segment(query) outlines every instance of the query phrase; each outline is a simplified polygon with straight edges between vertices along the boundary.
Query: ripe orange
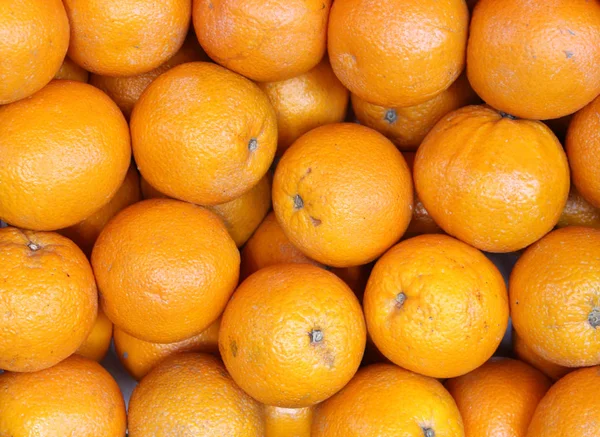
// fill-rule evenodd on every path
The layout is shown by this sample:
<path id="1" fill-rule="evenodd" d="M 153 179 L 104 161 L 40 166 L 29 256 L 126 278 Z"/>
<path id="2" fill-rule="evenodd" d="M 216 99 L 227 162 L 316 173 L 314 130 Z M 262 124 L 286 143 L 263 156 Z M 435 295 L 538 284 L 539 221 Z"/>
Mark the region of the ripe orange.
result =
<path id="1" fill-rule="evenodd" d="M 87 84 L 89 77 L 89 73 L 70 59 L 69 57 L 65 57 L 63 62 L 60 68 L 56 73 L 53 79 L 72 80 L 83 82 Z"/>
<path id="2" fill-rule="evenodd" d="M 600 228 L 600 209 L 593 206 L 588 201 L 584 199 L 574 186 L 571 186 L 568 198 L 565 206 L 557 224 L 557 227 L 575 226 L 585 226 L 597 228 Z"/>
<path id="3" fill-rule="evenodd" d="M 551 385 L 549 379 L 538 370 L 520 361 L 507 358 L 493 358 L 487 363 L 467 374 L 447 381 L 446 386 L 456 402 L 462 417 L 465 430 L 465 437 L 499 436 L 526 437 L 528 427 L 537 405 Z"/>
<path id="4" fill-rule="evenodd" d="M 277 114 L 278 134 L 278 145 L 277 154 L 281 155 L 295 141 L 303 134 L 316 127 L 337 122 L 341 122 L 345 119 L 348 105 L 349 95 L 348 91 L 335 76 L 327 58 L 324 58 L 319 64 L 309 71 L 293 78 L 275 82 L 258 83 L 259 87 L 267 94 Z"/>
<path id="5" fill-rule="evenodd" d="M 414 177 L 417 193 L 430 215 L 444 231 L 482 250 L 493 252 L 509 252 L 521 249 L 536 241 L 552 229 L 557 222 L 566 202 L 569 189 L 569 170 L 565 154 L 558 140 L 544 124 L 538 121 L 518 120 L 485 106 L 469 106 L 448 114 L 430 131 L 417 152 L 414 167 Z"/>
<path id="6" fill-rule="evenodd" d="M 456 404 L 450 395 L 438 381 L 400 368 L 390 364 L 375 364 L 362 369 L 354 377 L 342 390 L 316 408 L 313 420 L 312 437 L 352 437 L 375 436 L 437 437 L 464 437 L 463 425 Z"/>
<path id="7" fill-rule="evenodd" d="M 84 341 L 92 329 L 97 314 L 97 292 L 93 272 L 83 253 L 70 240 L 55 233 L 24 231 L 11 227 L 0 229 L 0 281 L 1 285 L 0 317 L 0 369 L 18 372 L 28 372 L 40 370 L 55 365 L 73 353 Z"/>
<path id="8" fill-rule="evenodd" d="M 467 54 L 468 77 L 474 89 L 487 103 L 500 110 L 518 117 L 539 120 L 557 118 L 577 111 L 600 94 L 600 70 L 596 67 L 600 62 L 600 5 L 599 1 L 579 0 L 557 0 L 533 1 L 511 0 L 480 0 L 474 10 L 471 22 Z"/>
<path id="9" fill-rule="evenodd" d="M 152 343 L 141 340 L 131 336 L 124 331 L 116 328 L 114 332 L 114 339 L 115 347 L 119 360 L 132 377 L 139 381 L 148 373 L 160 362 L 167 357 L 182 352 L 193 352 L 218 353 L 218 337 L 220 322 L 219 318 L 208 327 L 208 328 L 197 335 L 179 342 L 166 344 Z"/>
<path id="10" fill-rule="evenodd" d="M 146 341 L 160 343 L 171 343 L 184 340 L 200 333 L 216 320 L 223 310 L 238 281 L 240 259 L 238 250 L 219 218 L 211 212 L 201 207 L 170 199 L 154 199 L 140 202 L 125 209 L 110 221 L 101 233 L 94 247 L 91 258 L 104 310 L 115 326 L 135 337 Z"/>
<path id="11" fill-rule="evenodd" d="M 502 276 L 493 263 L 477 250 L 446 235 L 422 235 L 399 243 L 378 260 L 369 279 L 365 293 L 363 305 L 369 333 L 375 344 L 386 357 L 399 366 L 424 375 L 442 378 L 455 377 L 469 372 L 478 367 L 491 357 L 500 343 L 507 327 L 509 311 L 506 287 Z"/>
<path id="12" fill-rule="evenodd" d="M 113 324 L 104 313 L 101 308 L 98 308 L 97 317 L 90 333 L 84 342 L 79 347 L 75 353 L 79 355 L 100 362 L 105 357 L 110 345 L 113 334 Z"/>
<path id="13" fill-rule="evenodd" d="M 244 0 L 195 0 L 193 6 L 193 24 L 200 43 L 209 56 L 223 66 L 256 81 L 277 81 L 287 79 L 306 72 L 318 64 L 325 52 L 327 23 L 330 7 L 332 0 Z"/>
<path id="14" fill-rule="evenodd" d="M 577 435 L 594 437 L 600 433 L 600 402 L 594 394 L 600 382 L 600 367 L 594 367 L 585 369 L 581 369 L 567 375 L 551 387 L 536 409 L 526 437 L 557 437 Z"/>
<path id="15" fill-rule="evenodd" d="M 378 257 L 401 237 L 407 227 L 412 215 L 413 188 L 409 170 L 403 157 L 390 141 L 376 131 L 356 124 L 342 123 L 319 127 L 309 132 L 296 141 L 283 156 L 276 168 L 273 186 L 273 206 L 278 221 L 291 242 L 308 256 L 324 264 L 336 267 L 343 267 L 365 264 Z"/>
<path id="16" fill-rule="evenodd" d="M 352 106 L 355 114 L 360 123 L 376 130 L 385 135 L 402 151 L 415 151 L 421 143 L 429 131 L 442 117 L 450 112 L 466 105 L 478 103 L 479 99 L 470 86 L 465 74 L 463 74 L 445 90 L 428 100 L 419 104 L 406 107 L 391 107 L 381 106 L 367 102 L 356 95 L 352 94 Z"/>
<path id="17" fill-rule="evenodd" d="M 359 302 L 347 285 L 333 274 L 314 266 L 306 264 L 282 264 L 267 267 L 250 276 L 237 289 L 224 311 L 219 336 L 219 349 L 227 369 L 236 383 L 255 399 L 267 405 L 291 408 L 306 407 L 325 400 L 344 386 L 352 377 L 358 368 L 364 351 L 366 335 L 364 321 Z"/>
<path id="18" fill-rule="evenodd" d="M 12 225 L 34 230 L 54 230 L 73 225 L 85 219 L 109 202 L 120 186 L 130 164 L 131 151 L 128 125 L 116 105 L 103 93 L 90 85 L 72 81 L 59 81 L 51 83 L 30 98 L 0 107 L 0 214 L 0 218 Z"/>
<path id="19" fill-rule="evenodd" d="M 464 67 L 469 15 L 464 0 L 449 0 L 442 2 L 434 0 L 395 0 L 383 2 L 375 0 L 336 0 L 331 9 L 328 31 L 328 51 L 333 69 L 340 80 L 351 92 L 364 100 L 384 107 L 404 107 L 416 105 L 431 99 L 446 89 L 457 79 Z"/>
<path id="20" fill-rule="evenodd" d="M 512 320 L 515 329 L 526 345 L 542 358 L 563 366 L 572 367 L 588 366 L 600 364 L 600 293 L 597 285 L 600 281 L 600 230 L 590 228 L 569 226 L 552 232 L 527 249 L 517 262 L 511 274 L 509 290 Z"/>
<path id="21" fill-rule="evenodd" d="M 69 22 L 61 0 L 17 0 L 4 2 L 0 11 L 0 58 L 3 62 L 0 66 L 0 106 L 25 98 L 33 94 L 50 82 L 61 66 L 69 45 Z"/>
<path id="22" fill-rule="evenodd" d="M 255 84 L 240 76 L 214 64 L 197 62 L 177 66 L 163 74 L 148 86 L 136 105 L 131 118 L 131 128 L 134 154 L 141 174 L 152 186 L 171 197 L 199 204 L 210 205 L 222 203 L 235 199 L 257 184 L 267 172 L 275 154 L 277 139 L 276 115 L 268 99 Z"/>
<path id="23" fill-rule="evenodd" d="M 311 437 L 311 427 L 314 407 L 309 407 L 293 409 L 268 406 L 265 406 L 265 437 Z"/>
<path id="24" fill-rule="evenodd" d="M 129 76 L 141 74 L 156 68 L 176 53 L 182 45 L 190 25 L 191 13 L 191 0 L 130 0 L 117 2 L 104 0 L 64 0 L 71 28 L 71 38 L 68 54 L 77 63 L 92 73 L 114 76 Z"/>
<path id="25" fill-rule="evenodd" d="M 126 414 L 124 400 L 117 384 L 107 371 L 94 361 L 75 355 L 53 367 L 33 373 L 5 373 L 0 376 L 0 436 L 36 436 L 123 437 L 126 431 Z"/>
<path id="26" fill-rule="evenodd" d="M 262 437 L 264 433 L 264 419 L 261 406 L 234 383 L 219 360 L 209 355 L 192 353 L 184 353 L 167 358 L 149 373 L 134 390 L 129 405 L 129 437 L 164 436 L 192 436 L 215 437 L 227 436 L 244 437 Z"/>
<path id="27" fill-rule="evenodd" d="M 575 369 L 573 368 L 565 367 L 554 363 L 543 358 L 537 354 L 525 343 L 513 328 L 512 333 L 513 352 L 520 360 L 534 367 L 542 372 L 554 381 L 558 380 Z"/>

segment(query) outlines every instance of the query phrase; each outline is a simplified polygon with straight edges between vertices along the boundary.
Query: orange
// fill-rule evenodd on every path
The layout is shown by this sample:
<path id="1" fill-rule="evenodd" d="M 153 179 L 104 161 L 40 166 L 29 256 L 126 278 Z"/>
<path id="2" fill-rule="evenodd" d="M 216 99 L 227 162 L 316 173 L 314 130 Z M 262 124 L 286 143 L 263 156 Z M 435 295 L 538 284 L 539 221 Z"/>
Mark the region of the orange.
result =
<path id="1" fill-rule="evenodd" d="M 17 0 L 3 2 L 0 12 L 0 34 L 4 36 L 0 40 L 0 58 L 3 62 L 0 66 L 0 105 L 10 103 L 32 95 L 51 81 L 61 66 L 69 45 L 69 22 L 61 0 Z"/>
<path id="2" fill-rule="evenodd" d="M 109 202 L 120 186 L 130 164 L 131 151 L 128 125 L 116 105 L 103 93 L 90 85 L 78 82 L 55 80 L 30 98 L 0 107 L 0 214 L 0 218 L 12 225 L 34 230 L 55 230 L 73 225 L 85 219 Z"/>
<path id="3" fill-rule="evenodd" d="M 345 119 L 348 105 L 349 95 L 348 91 L 335 76 L 327 58 L 325 58 L 316 66 L 307 72 L 287 80 L 258 83 L 259 87 L 267 94 L 277 114 L 278 136 L 278 145 L 277 154 L 281 155 L 295 141 L 303 134 L 316 127 L 337 122 L 341 122 Z"/>
<path id="4" fill-rule="evenodd" d="M 220 322 L 220 318 L 199 334 L 188 339 L 175 343 L 163 344 L 147 342 L 138 339 L 117 328 L 114 332 L 114 340 L 116 352 L 119 359 L 123 366 L 129 373 L 132 377 L 139 381 L 148 373 L 160 362 L 167 357 L 177 353 L 186 352 L 195 352 L 218 353 L 218 337 Z"/>
<path id="5" fill-rule="evenodd" d="M 97 314 L 97 291 L 92 270 L 83 253 L 70 240 L 55 233 L 24 231 L 11 227 L 0 229 L 0 282 L 2 286 L 0 296 L 0 369 L 18 372 L 28 372 L 40 370 L 55 365 L 73 353 L 86 339 L 92 328 Z"/>
<path id="6" fill-rule="evenodd" d="M 186 353 L 169 357 L 150 372 L 134 390 L 129 405 L 129 437 L 164 436 L 174 436 L 189 437 L 193 436 L 214 437 L 228 436 L 243 437 L 262 437 L 264 433 L 264 419 L 261 406 L 237 386 L 232 380 L 219 360 L 209 355 L 192 353 Z"/>
<path id="7" fill-rule="evenodd" d="M 542 358 L 567 367 L 579 367 L 600 364 L 600 291 L 597 285 L 600 280 L 600 230 L 590 228 L 569 226 L 552 232 L 526 250 L 517 262 L 511 274 L 509 289 L 512 321 L 515 329 L 526 345 Z"/>
<path id="8" fill-rule="evenodd" d="M 79 347 L 76 352 L 79 355 L 100 362 L 105 357 L 110 345 L 113 334 L 113 324 L 104 313 L 101 308 L 99 308 L 96 320 L 90 333 L 84 342 Z"/>
<path id="9" fill-rule="evenodd" d="M 151 82 L 163 73 L 175 66 L 183 63 L 197 61 L 206 61 L 207 57 L 200 47 L 194 34 L 189 34 L 182 46 L 172 57 L 156 68 L 147 72 L 138 75 L 121 77 L 96 75 L 92 74 L 90 78 L 90 83 L 105 92 L 119 107 L 125 116 L 129 119 L 134 106 L 143 92 Z"/>
<path id="10" fill-rule="evenodd" d="M 473 88 L 482 99 L 495 108 L 518 117 L 542 120 L 562 117 L 580 109 L 600 94 L 600 70 L 596 67 L 600 62 L 600 3 L 595 0 L 549 0 L 541 1 L 505 0 L 480 0 L 474 10 L 471 22 L 467 53 L 468 78 Z"/>
<path id="11" fill-rule="evenodd" d="M 471 88 L 464 73 L 448 88 L 427 101 L 406 107 L 387 107 L 369 103 L 353 93 L 351 97 L 353 110 L 360 123 L 379 131 L 387 137 L 402 151 L 415 151 L 421 143 L 429 131 L 442 117 L 450 112 L 466 105 L 478 103 L 479 99 Z"/>
<path id="12" fill-rule="evenodd" d="M 54 367 L 33 373 L 5 373 L 0 376 L 0 436 L 36 436 L 123 437 L 126 431 L 126 414 L 124 400 L 117 384 L 107 371 L 94 361 L 78 356 L 72 356 Z"/>
<path id="13" fill-rule="evenodd" d="M 332 0 L 195 0 L 193 6 L 193 24 L 200 43 L 209 56 L 223 66 L 256 81 L 277 81 L 287 79 L 306 72 L 318 64 L 325 52 L 327 21 Z"/>
<path id="14" fill-rule="evenodd" d="M 355 124 L 341 123 L 319 127 L 302 136 L 284 154 L 276 168 L 273 186 L 273 206 L 278 221 L 291 242 L 308 256 L 324 264 L 336 267 L 344 267 L 365 264 L 378 257 L 401 237 L 407 227 L 412 215 L 413 189 L 410 173 L 402 155 L 388 139 L 374 130 Z"/>
<path id="15" fill-rule="evenodd" d="M 129 76 L 141 74 L 156 68 L 176 53 L 182 45 L 190 26 L 191 12 L 191 0 L 129 0 L 117 2 L 106 0 L 64 0 L 71 27 L 71 38 L 68 54 L 77 63 L 90 72 L 103 75 L 118 76 Z"/>
<path id="16" fill-rule="evenodd" d="M 576 226 L 586 226 L 600 228 L 600 209 L 593 206 L 581 196 L 581 195 L 574 186 L 571 187 L 568 198 L 564 209 L 557 224 L 557 227 Z"/>
<path id="17" fill-rule="evenodd" d="M 450 395 L 438 381 L 400 368 L 390 364 L 375 364 L 359 370 L 355 377 L 339 392 L 316 408 L 313 421 L 312 437 L 353 437 L 374 436 L 389 437 L 393 436 L 414 437 L 464 437 L 463 425 L 456 404 Z"/>
<path id="18" fill-rule="evenodd" d="M 69 57 L 65 57 L 63 62 L 59 70 L 55 73 L 54 79 L 73 80 L 82 82 L 87 83 L 89 78 L 89 73 L 81 67 L 72 61 Z"/>
<path id="19" fill-rule="evenodd" d="M 413 174 L 417 193 L 430 215 L 444 231 L 482 250 L 490 252 L 510 252 L 519 250 L 533 243 L 552 229 L 557 222 L 565 205 L 569 190 L 569 170 L 565 154 L 559 142 L 549 129 L 542 122 L 516 119 L 485 106 L 468 106 L 448 114 L 431 130 L 417 151 Z"/>
<path id="20" fill-rule="evenodd" d="M 209 205 L 223 203 L 237 198 L 257 184 L 267 172 L 274 156 L 277 144 L 277 130 L 275 113 L 266 95 L 252 82 L 219 66 L 210 63 L 196 62 L 177 66 L 158 77 L 144 92 L 137 103 L 131 117 L 131 128 L 134 154 L 139 170 L 148 183 L 168 196 L 198 204 Z"/>
<path id="21" fill-rule="evenodd" d="M 549 361 L 543 358 L 537 354 L 525 343 L 523 341 L 516 331 L 513 328 L 512 333 L 513 352 L 517 357 L 524 362 L 534 367 L 542 372 L 554 381 L 558 380 L 575 369 L 562 366 Z"/>
<path id="22" fill-rule="evenodd" d="M 195 336 L 203 331 L 219 317 L 238 282 L 240 257 L 237 248 L 219 218 L 211 212 L 201 207 L 170 199 L 154 199 L 140 202 L 125 209 L 112 219 L 102 231 L 94 247 L 91 259 L 99 290 L 103 309 L 116 327 L 141 340 L 158 343 L 173 343 Z"/>
<path id="23" fill-rule="evenodd" d="M 313 407 L 309 407 L 293 409 L 268 406 L 265 406 L 265 437 L 311 437 L 311 428 L 313 412 Z"/>
<path id="24" fill-rule="evenodd" d="M 600 423 L 598 419 L 600 415 L 600 402 L 597 397 L 592 394 L 600 382 L 600 367 L 593 367 L 579 370 L 567 375 L 551 387 L 536 409 L 526 437 L 558 437 L 575 435 L 591 437 L 600 434 Z"/>
<path id="25" fill-rule="evenodd" d="M 280 264 L 267 267 L 250 276 L 237 289 L 224 311 L 219 336 L 219 349 L 226 367 L 234 380 L 247 393 L 260 402 L 269 405 L 290 408 L 306 407 L 325 400 L 343 387 L 352 377 L 358 368 L 365 348 L 366 332 L 362 312 L 358 300 L 345 283 L 334 275 L 318 267 L 306 264 Z"/>
<path id="26" fill-rule="evenodd" d="M 600 96 L 590 104 L 576 114 L 573 118 L 568 130 L 566 142 L 566 148 L 572 172 L 573 183 L 584 198 L 596 208 L 600 208 L 600 177 L 597 171 L 598 165 L 600 165 Z"/>
<path id="27" fill-rule="evenodd" d="M 133 166 L 130 166 L 123 182 L 118 190 L 109 202 L 99 210 L 84 220 L 68 228 L 63 229 L 58 232 L 74 241 L 88 257 L 90 256 L 95 242 L 101 231 L 111 218 L 120 211 L 128 206 L 141 200 L 140 183 L 139 175 Z"/>
<path id="28" fill-rule="evenodd" d="M 538 370 L 520 361 L 507 358 L 493 358 L 477 369 L 465 375 L 447 381 L 446 386 L 456 402 L 462 417 L 465 430 L 465 437 L 497 436 L 526 437 L 528 427 L 537 405 L 550 386 L 550 380 Z"/>
<path id="29" fill-rule="evenodd" d="M 378 348 L 386 357 L 399 366 L 424 375 L 440 378 L 456 377 L 471 371 L 481 365 L 492 356 L 500 343 L 507 328 L 509 311 L 507 293 L 503 277 L 493 263 L 476 249 L 445 235 L 422 235 L 404 241 L 395 246 L 377 261 L 368 282 L 363 303 L 369 334 Z"/>
<path id="30" fill-rule="evenodd" d="M 464 0 L 448 0 L 441 2 L 434 0 L 394 0 L 383 2 L 376 0 L 336 0 L 331 9 L 328 31 L 328 52 L 333 70 L 343 84 L 354 94 L 368 102 L 387 107 L 404 107 L 417 105 L 431 99 L 449 87 L 458 77 L 464 68 L 469 14 Z"/>

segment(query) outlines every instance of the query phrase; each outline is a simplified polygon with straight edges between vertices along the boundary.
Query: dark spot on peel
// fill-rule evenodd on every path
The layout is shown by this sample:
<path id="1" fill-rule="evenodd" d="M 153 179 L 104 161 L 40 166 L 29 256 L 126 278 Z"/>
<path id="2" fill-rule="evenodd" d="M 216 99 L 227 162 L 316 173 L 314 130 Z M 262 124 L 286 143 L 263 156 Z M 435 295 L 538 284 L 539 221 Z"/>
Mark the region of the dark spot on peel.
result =
<path id="1" fill-rule="evenodd" d="M 398 293 L 395 299 L 397 308 L 401 308 L 405 302 L 407 297 L 403 292 L 399 292 L 401 293 Z"/>
<path id="2" fill-rule="evenodd" d="M 301 209 L 304 207 L 304 203 L 303 200 L 299 194 L 296 194 L 293 198 L 294 205 L 294 209 L 297 210 Z"/>
<path id="3" fill-rule="evenodd" d="M 251 138 L 248 144 L 248 147 L 249 151 L 253 152 L 257 150 L 258 146 L 258 143 L 256 138 Z"/>
<path id="4" fill-rule="evenodd" d="M 234 358 L 237 356 L 238 350 L 237 344 L 235 340 L 232 340 L 230 343 L 230 349 L 232 354 Z"/>
<path id="5" fill-rule="evenodd" d="M 435 433 L 433 429 L 429 427 L 425 427 L 427 428 L 422 428 L 424 437 L 435 437 Z"/>
<path id="6" fill-rule="evenodd" d="M 502 111 L 499 111 L 499 113 L 502 118 L 506 118 L 510 120 L 515 120 L 518 118 L 510 114 L 506 113 Z"/>
<path id="7" fill-rule="evenodd" d="M 588 318 L 588 322 L 595 330 L 599 325 L 600 327 L 600 308 L 593 308 L 591 312 L 589 313 Z"/>
<path id="8" fill-rule="evenodd" d="M 313 226 L 316 227 L 320 226 L 322 223 L 323 222 L 319 219 L 313 218 L 315 217 L 310 217 L 312 222 Z"/>
<path id="9" fill-rule="evenodd" d="M 567 59 L 569 59 L 573 57 L 574 55 L 575 54 L 571 51 L 567 51 L 569 50 L 563 52 L 565 53 Z"/>
<path id="10" fill-rule="evenodd" d="M 128 352 L 124 352 L 123 354 L 123 358 L 126 359 L 128 359 Z"/>

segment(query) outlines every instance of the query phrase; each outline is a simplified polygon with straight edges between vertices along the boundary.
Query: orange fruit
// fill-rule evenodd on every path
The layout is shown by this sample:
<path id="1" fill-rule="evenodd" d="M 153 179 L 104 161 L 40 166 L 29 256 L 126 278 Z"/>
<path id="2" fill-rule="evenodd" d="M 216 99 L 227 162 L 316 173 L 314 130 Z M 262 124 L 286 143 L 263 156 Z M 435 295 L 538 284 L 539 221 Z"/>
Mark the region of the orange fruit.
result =
<path id="1" fill-rule="evenodd" d="M 39 230 L 55 230 L 73 225 L 85 219 L 109 202 L 120 186 L 130 164 L 131 151 L 128 125 L 116 105 L 103 93 L 90 85 L 72 81 L 54 81 L 28 99 L 0 107 L 0 214 L 0 218 L 10 224 L 23 228 Z"/>
<path id="2" fill-rule="evenodd" d="M 324 264 L 336 267 L 344 267 L 366 264 L 379 256 L 399 239 L 407 228 L 412 214 L 413 188 L 409 170 L 403 156 L 387 138 L 371 129 L 355 124 L 341 123 L 319 127 L 302 136 L 284 154 L 276 168 L 273 186 L 273 206 L 278 221 L 291 242 L 308 256 Z"/>
<path id="3" fill-rule="evenodd" d="M 50 82 L 61 66 L 69 45 L 69 22 L 63 5 L 60 0 L 18 0 L 3 3 L 0 13 L 0 32 L 3 36 L 0 42 L 0 57 L 2 61 L 0 68 L 0 106 L 25 98 L 33 94 Z"/>
<path id="4" fill-rule="evenodd" d="M 275 113 L 265 94 L 252 82 L 219 66 L 208 63 L 196 62 L 177 66 L 158 77 L 144 92 L 137 103 L 131 117 L 131 128 L 134 154 L 139 170 L 148 183 L 168 196 L 199 204 L 211 205 L 227 202 L 240 196 L 258 183 L 267 172 L 275 154 L 277 131 Z"/>
<path id="5" fill-rule="evenodd" d="M 413 174 L 417 193 L 430 215 L 444 231 L 482 250 L 490 252 L 510 252 L 519 250 L 533 243 L 552 229 L 557 222 L 565 205 L 569 190 L 569 170 L 565 154 L 559 142 L 549 129 L 542 122 L 516 119 L 485 106 L 468 106 L 448 114 L 431 130 L 417 151 Z"/>
<path id="6" fill-rule="evenodd" d="M 68 54 L 77 63 L 90 72 L 103 75 L 118 76 L 129 76 L 141 74 L 154 69 L 166 61 L 177 52 L 183 43 L 190 25 L 191 13 L 191 0 L 130 0 L 119 2 L 104 0 L 64 0 L 71 28 L 71 38 Z"/>
<path id="7" fill-rule="evenodd" d="M 209 60 L 200 47 L 194 34 L 189 34 L 182 46 L 173 56 L 156 68 L 147 72 L 137 75 L 120 77 L 92 74 L 90 78 L 90 83 L 105 92 L 119 107 L 125 116 L 129 119 L 134 106 L 143 92 L 151 82 L 163 73 L 175 66 L 184 63 L 196 61 L 204 61 Z"/>
<path id="8" fill-rule="evenodd" d="M 526 437 L 528 427 L 536 407 L 550 386 L 550 380 L 538 370 L 520 361 L 507 358 L 494 358 L 468 374 L 446 381 L 446 387 L 455 400 L 462 417 L 465 430 L 465 437 L 502 436 Z"/>
<path id="9" fill-rule="evenodd" d="M 113 324 L 104 313 L 101 308 L 98 308 L 97 318 L 90 333 L 84 342 L 79 347 L 76 352 L 79 355 L 100 362 L 105 357 L 110 345 L 113 334 Z"/>
<path id="10" fill-rule="evenodd" d="M 586 200 L 581 195 L 574 186 L 571 186 L 568 198 L 565 206 L 557 224 L 557 227 L 575 226 L 585 226 L 597 228 L 600 228 L 600 209 L 593 206 Z"/>
<path id="11" fill-rule="evenodd" d="M 422 235 L 399 243 L 378 260 L 368 281 L 363 303 L 369 334 L 378 348 L 386 357 L 399 366 L 424 375 L 440 378 L 455 377 L 469 372 L 478 367 L 491 357 L 500 343 L 507 328 L 509 311 L 507 293 L 503 277 L 493 263 L 476 249 L 445 235 Z"/>
<path id="12" fill-rule="evenodd" d="M 458 77 L 464 68 L 469 14 L 464 0 L 448 0 L 441 3 L 435 0 L 395 0 L 384 2 L 373 0 L 336 0 L 331 9 L 328 31 L 328 52 L 333 70 L 343 84 L 354 94 L 368 102 L 387 107 L 404 107 L 417 105 L 431 99 L 449 87 Z"/>
<path id="13" fill-rule="evenodd" d="M 55 233 L 24 231 L 11 227 L 0 228 L 0 281 L 2 288 L 0 307 L 0 369 L 18 372 L 30 372 L 44 369 L 58 363 L 76 351 L 91 331 L 97 314 L 97 291 L 93 273 L 85 256 L 70 240 Z"/>
<path id="14" fill-rule="evenodd" d="M 89 73 L 70 59 L 69 57 L 65 57 L 63 62 L 59 70 L 55 73 L 54 79 L 71 80 L 87 83 L 89 78 Z"/>
<path id="15" fill-rule="evenodd" d="M 220 322 L 219 318 L 208 327 L 208 328 L 197 335 L 179 342 L 166 344 L 153 343 L 144 341 L 131 336 L 124 331 L 116 328 L 114 332 L 114 342 L 117 355 L 122 365 L 129 373 L 134 378 L 139 381 L 155 367 L 160 362 L 167 357 L 182 352 L 195 352 L 218 353 L 218 337 Z"/>
<path id="16" fill-rule="evenodd" d="M 513 328 L 512 333 L 513 352 L 520 360 L 534 367 L 542 372 L 554 381 L 558 380 L 575 369 L 562 366 L 554 363 L 543 358 L 537 354 L 525 343 Z"/>
<path id="17" fill-rule="evenodd" d="M 265 406 L 265 437 L 311 437 L 311 428 L 313 412 L 313 407 L 309 407 L 293 409 L 269 406 Z"/>
<path id="18" fill-rule="evenodd" d="M 600 164 L 600 96 L 590 104 L 576 114 L 573 118 L 568 130 L 566 142 L 566 148 L 572 173 L 573 182 L 576 187 L 584 198 L 596 208 L 600 208 L 600 177 L 597 173 L 597 169 Z"/>
<path id="19" fill-rule="evenodd" d="M 403 436 L 410 437 L 464 437 L 463 426 L 459 412 L 453 399 L 440 382 L 434 379 L 413 373 L 390 364 L 375 364 L 361 369 L 349 383 L 339 392 L 316 408 L 313 420 L 312 437 L 323 437 Z"/>
<path id="20" fill-rule="evenodd" d="M 345 119 L 348 105 L 349 95 L 348 91 L 335 76 L 326 56 L 317 66 L 307 72 L 286 80 L 271 82 L 258 83 L 259 87 L 267 94 L 276 112 L 278 129 L 278 145 L 277 154 L 281 155 L 295 141 L 303 134 L 316 127 L 337 122 L 341 122 Z"/>
<path id="21" fill-rule="evenodd" d="M 227 306 L 223 315 L 219 336 L 219 349 L 226 367 L 234 380 L 242 389 L 260 402 L 269 405 L 290 408 L 306 407 L 325 400 L 344 386 L 352 377 L 358 368 L 364 352 L 366 333 L 363 317 L 359 302 L 347 285 L 333 274 L 314 266 L 306 264 L 282 264 L 267 267 L 250 276 L 239 286 Z"/>
<path id="22" fill-rule="evenodd" d="M 466 105 L 478 103 L 478 97 L 471 88 L 464 73 L 449 87 L 432 98 L 421 103 L 405 107 L 386 107 L 370 103 L 353 94 L 351 96 L 354 113 L 361 124 L 374 129 L 385 135 L 402 151 L 415 151 L 421 143 L 429 131 L 442 117 L 450 112 Z"/>
<path id="23" fill-rule="evenodd" d="M 191 353 L 173 355 L 164 360 L 148 374 L 134 390 L 129 405 L 129 437 L 162 436 L 194 436 L 217 437 L 225 436 L 248 437 L 262 437 L 264 433 L 264 419 L 261 406 L 234 383 L 219 360 L 211 355 Z"/>
<path id="24" fill-rule="evenodd" d="M 123 182 L 118 190 L 109 202 L 93 214 L 82 221 L 70 227 L 58 231 L 58 232 L 74 241 L 88 257 L 90 256 L 95 242 L 101 231 L 109 220 L 120 211 L 128 206 L 141 200 L 140 183 L 139 175 L 133 166 L 130 166 Z"/>
<path id="25" fill-rule="evenodd" d="M 141 340 L 158 343 L 174 343 L 194 336 L 202 332 L 219 317 L 238 282 L 240 257 L 237 248 L 218 217 L 204 208 L 187 203 L 169 199 L 154 199 L 140 202 L 123 210 L 108 223 L 99 236 L 91 257 L 104 311 L 116 327 Z"/>
<path id="26" fill-rule="evenodd" d="M 600 294 L 597 285 L 600 280 L 600 229 L 570 226 L 552 232 L 527 249 L 517 262 L 511 274 L 509 289 L 512 321 L 515 329 L 526 345 L 542 358 L 567 367 L 579 367 L 600 364 L 600 307 Z"/>
<path id="27" fill-rule="evenodd" d="M 124 400 L 117 384 L 107 371 L 94 361 L 75 355 L 51 368 L 31 373 L 5 373 L 0 375 L 0 436 L 41 436 L 116 437 L 124 437 L 126 430 L 126 414 Z"/>
<path id="28" fill-rule="evenodd" d="M 596 67 L 600 62 L 600 5 L 599 1 L 577 0 L 547 0 L 542 2 L 515 0 L 480 0 L 474 10 L 471 22 L 467 53 L 468 78 L 473 88 L 482 99 L 495 108 L 518 117 L 541 120 L 556 118 L 575 112 L 587 104 L 600 93 L 600 70 Z"/>
<path id="29" fill-rule="evenodd" d="M 223 66 L 256 81 L 277 81 L 287 79 L 306 72 L 318 64 L 325 52 L 327 23 L 329 11 L 332 0 L 259 0 L 248 1 L 236 0 L 195 0 L 193 6 L 193 24 L 200 43 L 209 56 Z"/>

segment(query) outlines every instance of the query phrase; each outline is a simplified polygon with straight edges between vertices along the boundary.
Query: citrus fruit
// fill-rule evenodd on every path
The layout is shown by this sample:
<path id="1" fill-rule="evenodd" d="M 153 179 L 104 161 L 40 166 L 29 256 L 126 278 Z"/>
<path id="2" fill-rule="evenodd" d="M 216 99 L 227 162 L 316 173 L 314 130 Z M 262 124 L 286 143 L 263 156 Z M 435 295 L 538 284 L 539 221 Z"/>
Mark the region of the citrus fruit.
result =
<path id="1" fill-rule="evenodd" d="M 597 228 L 600 228 L 600 209 L 595 207 L 585 200 L 572 184 L 566 204 L 557 224 L 557 227 L 576 226 L 585 226 Z"/>
<path id="2" fill-rule="evenodd" d="M 83 82 L 87 84 L 89 77 L 89 73 L 70 59 L 69 57 L 65 57 L 63 62 L 60 68 L 56 73 L 53 79 L 72 80 Z"/>
<path id="3" fill-rule="evenodd" d="M 558 380 L 575 369 L 573 368 L 565 367 L 554 363 L 543 358 L 537 354 L 525 343 L 513 328 L 512 333 L 513 352 L 520 360 L 534 367 L 542 372 L 554 381 Z"/>
<path id="4" fill-rule="evenodd" d="M 79 347 L 75 353 L 79 355 L 100 362 L 106 355 L 110 346 L 113 334 L 113 324 L 104 313 L 101 308 L 98 308 L 97 316 L 91 331 L 86 339 Z"/>
<path id="5" fill-rule="evenodd" d="M 265 406 L 265 437 L 311 437 L 311 428 L 313 412 L 314 407 L 299 408 L 295 409 Z"/>

